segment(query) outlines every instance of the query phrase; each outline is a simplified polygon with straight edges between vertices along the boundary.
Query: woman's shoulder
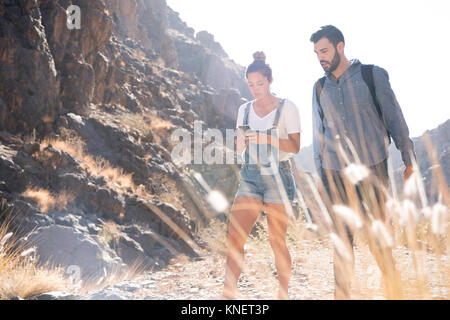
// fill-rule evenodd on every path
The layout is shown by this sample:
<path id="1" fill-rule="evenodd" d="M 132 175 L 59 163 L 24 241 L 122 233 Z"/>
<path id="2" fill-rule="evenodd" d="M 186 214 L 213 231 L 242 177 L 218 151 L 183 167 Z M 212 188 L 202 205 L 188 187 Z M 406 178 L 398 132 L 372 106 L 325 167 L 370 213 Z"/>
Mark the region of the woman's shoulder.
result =
<path id="1" fill-rule="evenodd" d="M 285 100 L 283 108 L 284 108 L 291 112 L 296 111 L 298 111 L 298 109 L 294 102 L 286 98 L 287 99 L 283 99 Z"/>
<path id="2" fill-rule="evenodd" d="M 242 109 L 243 109 L 249 104 L 253 103 L 254 100 L 251 100 L 247 101 L 244 103 L 240 105 L 239 110 Z"/>
<path id="3" fill-rule="evenodd" d="M 254 101 L 252 100 L 250 101 L 248 101 L 244 103 L 239 107 L 238 112 L 239 113 L 243 113 L 246 107 Z"/>

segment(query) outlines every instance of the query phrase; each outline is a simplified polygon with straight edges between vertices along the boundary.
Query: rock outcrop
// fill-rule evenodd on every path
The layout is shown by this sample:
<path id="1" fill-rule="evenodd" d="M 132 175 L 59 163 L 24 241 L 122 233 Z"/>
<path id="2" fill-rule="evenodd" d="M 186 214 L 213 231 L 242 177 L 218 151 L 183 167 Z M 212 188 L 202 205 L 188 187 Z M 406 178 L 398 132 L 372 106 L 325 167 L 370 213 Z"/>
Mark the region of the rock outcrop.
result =
<path id="1" fill-rule="evenodd" d="M 36 244 L 41 261 L 70 266 L 79 266 L 84 277 L 100 276 L 104 273 L 137 262 L 148 269 L 164 267 L 173 256 L 183 254 L 194 257 L 202 244 L 194 231 L 216 214 L 206 199 L 207 195 L 192 175 L 193 171 L 172 161 L 171 153 L 174 143 L 170 138 L 175 130 L 182 129 L 192 134 L 194 121 L 200 121 L 205 128 L 234 128 L 237 109 L 250 95 L 243 77 L 244 68 L 233 62 L 209 33 L 201 32 L 196 35 L 163 0 L 0 0 L 0 196 L 17 214 L 14 220 L 24 235 L 34 231 L 26 238 Z M 217 167 L 217 176 L 201 164 L 194 169 L 205 174 L 205 179 L 213 189 L 217 187 L 231 198 L 228 188 L 235 188 L 236 178 L 230 174 L 231 166 Z M 67 25 L 68 8 L 72 5 L 79 6 L 81 15 L 80 29 L 70 29 Z"/>
<path id="2" fill-rule="evenodd" d="M 49 131 L 49 124 L 54 121 L 60 112 L 61 106 L 59 99 L 59 80 L 54 58 L 51 51 L 46 35 L 40 8 L 38 1 L 0 1 L 0 8 L 0 130 L 6 130 L 12 133 L 29 133 L 34 129 L 45 132 Z"/>

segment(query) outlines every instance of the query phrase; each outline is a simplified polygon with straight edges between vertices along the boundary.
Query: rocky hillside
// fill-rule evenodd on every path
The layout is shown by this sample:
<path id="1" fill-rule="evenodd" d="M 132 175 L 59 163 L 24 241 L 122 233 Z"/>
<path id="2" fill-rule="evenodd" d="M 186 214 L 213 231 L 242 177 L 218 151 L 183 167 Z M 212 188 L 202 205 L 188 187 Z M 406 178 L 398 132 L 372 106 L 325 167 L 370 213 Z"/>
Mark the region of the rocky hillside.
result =
<path id="1" fill-rule="evenodd" d="M 138 261 L 149 269 L 164 267 L 171 258 L 182 253 L 193 257 L 201 244 L 195 231 L 216 213 L 205 199 L 205 192 L 192 176 L 193 170 L 203 173 L 206 181 L 213 188 L 220 184 L 225 193 L 236 185 L 232 166 L 217 166 L 213 175 L 210 168 L 198 165 L 188 168 L 173 162 L 170 153 L 174 143 L 170 138 L 175 129 L 183 129 L 192 134 L 194 121 L 201 121 L 205 128 L 233 128 L 238 106 L 250 97 L 243 75 L 244 68 L 233 62 L 208 32 L 194 33 L 163 0 L 0 0 L 0 198 L 5 202 L 4 212 L 13 213 L 14 225 L 23 235 L 33 231 L 28 240 L 35 244 L 42 260 L 80 268 L 83 276 L 99 276 Z M 79 30 L 67 26 L 70 5 L 79 6 L 81 15 Z"/>

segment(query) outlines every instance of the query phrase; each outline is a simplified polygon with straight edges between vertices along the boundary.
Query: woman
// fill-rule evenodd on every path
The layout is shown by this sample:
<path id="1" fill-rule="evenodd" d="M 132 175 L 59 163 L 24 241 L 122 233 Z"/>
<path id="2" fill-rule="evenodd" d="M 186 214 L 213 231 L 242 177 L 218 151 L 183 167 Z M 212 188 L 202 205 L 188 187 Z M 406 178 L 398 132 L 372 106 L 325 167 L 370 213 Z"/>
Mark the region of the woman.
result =
<path id="1" fill-rule="evenodd" d="M 269 240 L 274 253 L 279 285 L 278 299 L 288 299 L 288 285 L 291 273 L 291 258 L 286 243 L 286 235 L 288 223 L 288 209 L 295 194 L 295 185 L 293 175 L 289 165 L 289 160 L 292 155 L 298 153 L 300 148 L 300 117 L 297 107 L 290 101 L 275 97 L 271 92 L 270 87 L 273 81 L 271 68 L 265 61 L 265 56 L 263 52 L 256 52 L 253 56 L 255 61 L 247 68 L 246 75 L 249 88 L 255 100 L 240 106 L 237 121 L 238 132 L 237 137 L 237 151 L 245 160 L 240 173 L 240 182 L 231 212 L 228 236 L 228 249 L 227 254 L 223 298 L 232 300 L 236 294 L 237 283 L 242 270 L 244 258 L 244 245 L 254 224 L 263 210 L 267 213 Z M 255 145 L 259 151 L 265 148 L 268 152 L 257 152 L 255 157 L 250 150 L 255 150 Z M 272 163 L 263 161 L 272 158 Z M 259 155 L 266 154 L 266 158 Z"/>

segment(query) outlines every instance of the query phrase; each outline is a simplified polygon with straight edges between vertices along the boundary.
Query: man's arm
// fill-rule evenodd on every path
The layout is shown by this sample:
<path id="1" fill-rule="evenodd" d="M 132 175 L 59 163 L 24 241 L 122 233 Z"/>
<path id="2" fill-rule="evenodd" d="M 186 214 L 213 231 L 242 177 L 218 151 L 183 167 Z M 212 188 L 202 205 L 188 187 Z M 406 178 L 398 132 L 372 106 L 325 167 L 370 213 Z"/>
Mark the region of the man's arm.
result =
<path id="1" fill-rule="evenodd" d="M 318 174 L 321 175 L 322 167 L 322 154 L 324 146 L 324 130 L 323 121 L 319 111 L 320 106 L 317 100 L 316 91 L 316 85 L 313 89 L 312 111 L 313 133 L 313 146 L 314 160 L 316 168 Z"/>
<path id="2" fill-rule="evenodd" d="M 409 130 L 405 120 L 400 106 L 390 85 L 388 73 L 380 67 L 374 66 L 373 73 L 376 94 L 383 116 L 386 125 L 397 148 L 401 153 L 402 159 L 406 167 L 404 178 L 408 178 L 412 173 L 412 158 L 415 158 L 414 145 L 409 136 Z"/>

